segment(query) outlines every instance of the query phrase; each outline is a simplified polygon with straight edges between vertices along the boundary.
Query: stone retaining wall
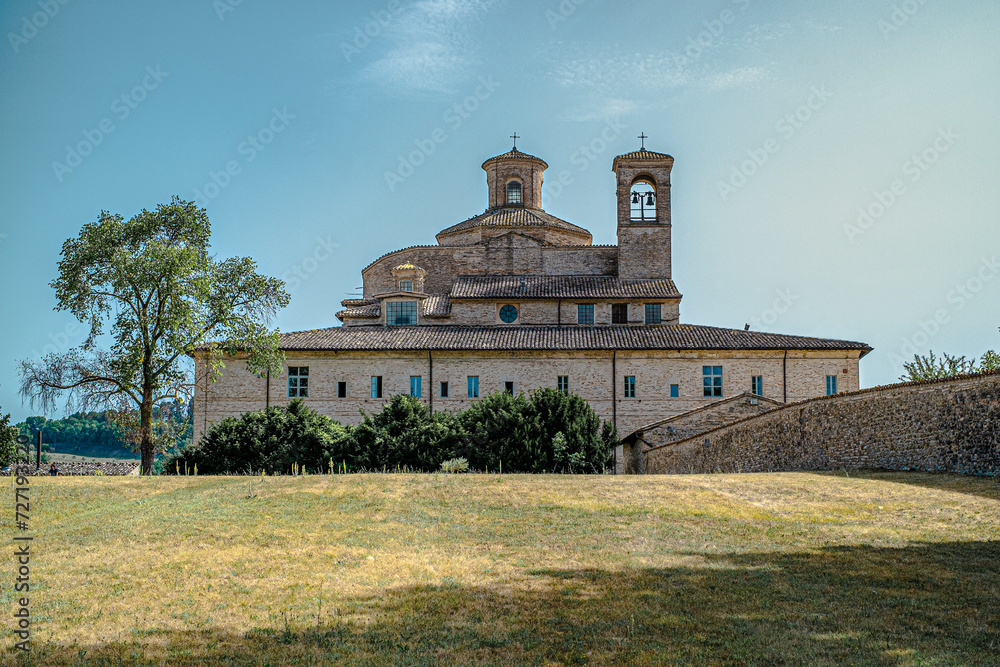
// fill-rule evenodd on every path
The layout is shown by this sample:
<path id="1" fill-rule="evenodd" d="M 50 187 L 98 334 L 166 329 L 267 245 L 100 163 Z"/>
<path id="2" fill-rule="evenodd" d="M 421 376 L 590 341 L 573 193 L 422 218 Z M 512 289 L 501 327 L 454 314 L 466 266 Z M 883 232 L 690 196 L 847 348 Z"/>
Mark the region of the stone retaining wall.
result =
<path id="1" fill-rule="evenodd" d="M 943 471 L 991 475 L 1000 474 L 1000 371 L 934 381 L 891 385 L 803 401 L 678 441 L 636 452 L 646 473 L 762 472 L 771 471 L 875 468 L 879 469 Z"/>

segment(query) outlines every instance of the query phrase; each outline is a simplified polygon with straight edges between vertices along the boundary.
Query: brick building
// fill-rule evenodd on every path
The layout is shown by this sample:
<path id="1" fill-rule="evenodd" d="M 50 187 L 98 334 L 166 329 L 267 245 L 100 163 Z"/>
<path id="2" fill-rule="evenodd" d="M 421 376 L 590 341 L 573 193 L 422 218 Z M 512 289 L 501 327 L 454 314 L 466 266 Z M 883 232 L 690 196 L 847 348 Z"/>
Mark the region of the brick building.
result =
<path id="1" fill-rule="evenodd" d="M 858 362 L 871 348 L 865 343 L 682 324 L 678 315 L 681 296 L 671 276 L 670 177 L 673 157 L 644 149 L 615 157 L 612 168 L 617 180 L 617 246 L 594 246 L 588 230 L 543 211 L 540 204 L 545 161 L 515 149 L 484 162 L 490 196 L 487 211 L 440 231 L 435 245 L 415 246 L 385 254 L 362 270 L 363 298 L 343 300 L 342 326 L 281 334 L 281 345 L 288 359 L 283 375 L 264 378 L 248 373 L 240 363 L 229 363 L 216 383 L 199 382 L 195 402 L 195 439 L 215 420 L 302 397 L 317 410 L 347 424 L 360 422 L 360 410 L 374 412 L 394 394 L 411 393 L 434 410 L 458 411 L 485 394 L 497 391 L 528 392 L 540 387 L 552 387 L 583 396 L 604 420 L 612 420 L 623 435 L 644 425 L 749 391 L 783 403 L 859 388 Z M 203 372 L 206 359 L 198 352 L 196 362 Z"/>

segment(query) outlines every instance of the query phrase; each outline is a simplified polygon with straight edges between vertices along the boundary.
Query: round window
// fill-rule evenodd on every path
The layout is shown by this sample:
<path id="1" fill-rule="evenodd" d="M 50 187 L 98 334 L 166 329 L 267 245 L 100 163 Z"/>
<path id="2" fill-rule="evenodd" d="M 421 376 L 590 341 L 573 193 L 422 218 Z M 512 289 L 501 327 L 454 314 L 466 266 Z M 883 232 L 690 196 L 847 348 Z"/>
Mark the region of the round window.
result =
<path id="1" fill-rule="evenodd" d="M 501 307 L 499 314 L 501 320 L 506 323 L 513 323 L 518 317 L 518 309 L 513 305 L 508 304 Z"/>

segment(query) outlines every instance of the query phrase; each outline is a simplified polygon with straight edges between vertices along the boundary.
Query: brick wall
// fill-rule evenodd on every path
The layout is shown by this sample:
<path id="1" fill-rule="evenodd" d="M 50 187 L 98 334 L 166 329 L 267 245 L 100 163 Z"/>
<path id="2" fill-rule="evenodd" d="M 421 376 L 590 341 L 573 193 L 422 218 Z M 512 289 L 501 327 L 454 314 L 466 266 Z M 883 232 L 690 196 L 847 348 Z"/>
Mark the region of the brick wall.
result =
<path id="1" fill-rule="evenodd" d="M 655 447 L 641 454 L 647 473 L 759 472 L 764 471 L 878 468 L 882 469 L 944 471 L 1000 475 L 1000 372 L 978 375 L 921 383 L 904 383 L 804 401 L 676 442 Z"/>

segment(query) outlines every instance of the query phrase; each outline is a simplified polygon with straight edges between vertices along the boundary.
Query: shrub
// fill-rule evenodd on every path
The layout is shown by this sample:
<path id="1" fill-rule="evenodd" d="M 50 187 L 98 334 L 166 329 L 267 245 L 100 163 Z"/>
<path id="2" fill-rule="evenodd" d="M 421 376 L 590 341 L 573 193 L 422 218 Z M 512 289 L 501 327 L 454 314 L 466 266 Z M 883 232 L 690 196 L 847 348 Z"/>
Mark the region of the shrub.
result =
<path id="1" fill-rule="evenodd" d="M 502 461 L 504 471 L 537 473 L 554 472 L 601 472 L 610 461 L 617 438 L 608 424 L 603 431 L 600 420 L 583 398 L 551 389 L 538 389 L 528 399 L 522 394 L 515 396 L 502 392 L 486 396 L 459 416 L 465 436 L 460 452 L 474 469 L 498 469 Z"/>
<path id="2" fill-rule="evenodd" d="M 364 414 L 362 423 L 353 430 L 353 439 L 359 455 L 358 462 L 361 467 L 378 471 L 384 467 L 399 467 L 430 472 L 438 469 L 443 461 L 452 458 L 462 438 L 461 430 L 454 416 L 448 413 L 430 414 L 429 409 L 416 398 L 406 395 L 395 395 L 380 412 L 373 415 Z"/>
<path id="3" fill-rule="evenodd" d="M 468 461 L 464 458 L 459 457 L 442 462 L 440 469 L 442 472 L 449 473 L 459 473 L 469 471 L 469 466 Z"/>
<path id="4" fill-rule="evenodd" d="M 296 463 L 309 470 L 327 471 L 329 459 L 356 464 L 357 452 L 349 428 L 312 410 L 300 400 L 295 400 L 286 407 L 278 407 L 224 419 L 212 426 L 197 445 L 185 448 L 176 456 L 164 461 L 163 468 L 166 473 L 174 473 L 176 463 L 183 469 L 186 461 L 190 469 L 197 463 L 200 474 L 217 474 L 268 471 L 289 472 Z"/>
<path id="5" fill-rule="evenodd" d="M 0 465 L 5 467 L 13 464 L 24 452 L 17 443 L 15 438 L 18 434 L 18 430 L 10 425 L 10 414 L 4 415 L 0 412 Z"/>

